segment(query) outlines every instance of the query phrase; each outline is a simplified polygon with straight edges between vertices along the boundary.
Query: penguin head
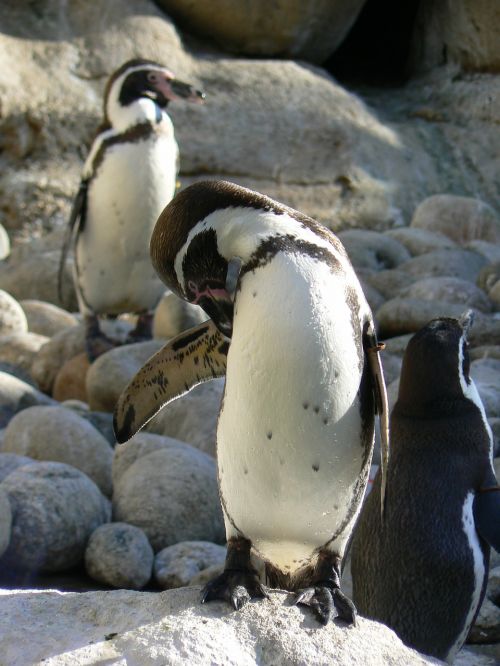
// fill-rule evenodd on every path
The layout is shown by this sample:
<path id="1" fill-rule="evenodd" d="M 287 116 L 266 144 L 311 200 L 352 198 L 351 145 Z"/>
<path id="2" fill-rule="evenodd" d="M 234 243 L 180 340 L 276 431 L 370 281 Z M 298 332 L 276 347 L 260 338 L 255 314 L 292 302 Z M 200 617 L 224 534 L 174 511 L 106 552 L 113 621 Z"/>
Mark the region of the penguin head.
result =
<path id="1" fill-rule="evenodd" d="M 204 93 L 196 89 L 191 85 L 178 80 L 171 71 L 158 63 L 143 59 L 135 59 L 126 62 L 112 74 L 106 86 L 104 97 L 104 107 L 105 123 L 121 131 L 138 122 L 147 120 L 154 122 L 162 118 L 161 110 L 166 108 L 169 101 L 182 100 L 194 103 L 202 103 L 205 97 Z"/>
<path id="2" fill-rule="evenodd" d="M 406 411 L 420 411 L 424 408 L 427 415 L 445 409 L 451 409 L 469 393 L 468 388 L 473 384 L 470 374 L 470 363 L 467 338 L 475 314 L 470 309 L 458 319 L 450 318 L 437 318 L 431 321 L 414 335 L 409 342 L 403 358 L 398 399 L 398 405 Z"/>
<path id="3" fill-rule="evenodd" d="M 232 332 L 233 308 L 232 292 L 236 289 L 238 267 L 252 254 L 259 237 L 252 222 L 260 215 L 271 212 L 282 214 L 279 204 L 265 196 L 227 181 L 202 181 L 194 184 L 179 192 L 163 211 L 157 222 L 151 238 L 150 249 L 153 266 L 161 279 L 173 292 L 192 303 L 200 305 L 223 334 L 229 338 Z"/>

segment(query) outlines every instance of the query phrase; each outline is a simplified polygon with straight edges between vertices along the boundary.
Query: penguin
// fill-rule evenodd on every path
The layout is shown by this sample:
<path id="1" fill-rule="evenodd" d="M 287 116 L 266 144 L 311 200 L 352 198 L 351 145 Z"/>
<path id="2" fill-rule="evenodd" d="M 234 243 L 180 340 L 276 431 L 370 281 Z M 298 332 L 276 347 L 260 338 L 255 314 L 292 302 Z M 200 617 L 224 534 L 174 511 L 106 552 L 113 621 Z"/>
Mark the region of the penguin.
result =
<path id="1" fill-rule="evenodd" d="M 175 193 L 179 154 L 172 122 L 166 111 L 168 103 L 177 99 L 201 104 L 205 97 L 204 93 L 176 79 L 173 73 L 159 63 L 143 59 L 135 59 L 126 62 L 111 75 L 104 92 L 104 119 L 93 142 L 83 170 L 80 186 L 73 205 L 61 258 L 59 274 L 59 293 L 61 298 L 63 268 L 69 248 L 73 247 L 75 258 L 73 276 L 80 311 L 84 317 L 89 355 L 91 360 L 114 344 L 99 330 L 98 315 L 114 316 L 127 312 L 141 315 L 131 338 L 148 337 L 151 317 L 148 313 L 155 307 L 165 290 L 151 266 L 147 247 L 156 219 Z"/>
<path id="2" fill-rule="evenodd" d="M 409 647 L 443 660 L 451 661 L 464 642 L 479 610 L 486 588 L 490 546 L 500 551 L 500 492 L 493 468 L 493 438 L 479 394 L 470 375 L 467 336 L 474 315 L 471 310 L 458 319 L 440 318 L 432 320 L 412 337 L 404 354 L 398 398 L 390 417 L 391 453 L 388 465 L 383 522 L 378 510 L 381 476 L 377 475 L 373 488 L 364 505 L 353 537 L 351 566 L 353 583 L 353 598 L 360 614 L 389 625 Z"/>
<path id="3" fill-rule="evenodd" d="M 340 588 L 341 565 L 345 547 L 359 510 L 370 468 L 373 447 L 375 411 L 380 411 L 386 432 L 387 411 L 385 387 L 371 312 L 343 246 L 332 232 L 305 215 L 256 192 L 225 181 L 199 182 L 179 192 L 160 215 L 151 239 L 151 261 L 162 280 L 175 294 L 204 308 L 210 319 L 171 340 L 140 370 L 120 395 L 113 418 L 117 442 L 126 441 L 168 402 L 205 380 L 227 376 L 217 429 L 217 457 L 219 490 L 227 537 L 227 555 L 224 572 L 205 586 L 201 601 L 226 600 L 237 610 L 250 599 L 268 596 L 267 585 L 295 592 L 295 602 L 309 606 L 324 625 L 335 612 L 340 619 L 355 625 L 356 609 Z"/>

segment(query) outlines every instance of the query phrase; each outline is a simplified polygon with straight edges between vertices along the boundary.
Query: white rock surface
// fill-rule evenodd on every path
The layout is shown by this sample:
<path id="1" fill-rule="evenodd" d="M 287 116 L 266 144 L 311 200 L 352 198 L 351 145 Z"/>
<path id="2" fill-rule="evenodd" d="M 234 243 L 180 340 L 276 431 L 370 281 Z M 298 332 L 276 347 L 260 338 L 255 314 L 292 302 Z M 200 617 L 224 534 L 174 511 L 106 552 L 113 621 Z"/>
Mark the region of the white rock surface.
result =
<path id="1" fill-rule="evenodd" d="M 182 588 L 156 594 L 126 591 L 79 593 L 0 591 L 0 648 L 3 660 L 10 666 L 26 666 L 43 662 L 45 666 L 89 666 L 93 664 L 115 664 L 121 666 L 185 665 L 208 666 L 297 666 L 334 664 L 338 666 L 416 666 L 440 663 L 405 647 L 392 631 L 380 624 L 360 618 L 358 628 L 347 627 L 333 621 L 326 627 L 320 627 L 309 610 L 290 605 L 291 596 L 281 593 L 272 593 L 269 600 L 247 604 L 241 611 L 233 611 L 227 604 L 214 602 L 203 605 L 199 603 L 200 588 Z"/>
<path id="2" fill-rule="evenodd" d="M 10 253 L 11 246 L 10 245 L 10 240 L 7 232 L 4 227 L 0 223 L 0 260 L 7 258 Z"/>
<path id="3" fill-rule="evenodd" d="M 226 547 L 205 541 L 185 541 L 166 548 L 157 553 L 154 563 L 154 574 L 157 581 L 163 589 L 171 589 L 189 585 L 191 580 L 201 572 L 210 567 L 223 568 L 226 555 Z"/>
<path id="4" fill-rule="evenodd" d="M 6 477 L 0 486 L 8 495 L 13 515 L 11 541 L 0 565 L 4 567 L 11 566 L 25 571 L 48 572 L 63 571 L 79 563 L 83 557 L 86 544 L 91 533 L 101 524 L 110 519 L 110 506 L 95 484 L 80 471 L 68 465 L 54 462 L 42 462 L 18 468 Z"/>
<path id="5" fill-rule="evenodd" d="M 72 411 L 60 406 L 48 407 L 41 406 L 25 409 L 12 419 L 6 429 L 3 445 L 3 451 L 25 455 L 37 460 L 54 461 L 68 464 L 80 470 L 93 480 L 103 493 L 108 496 L 112 494 L 111 471 L 113 451 L 107 440 L 103 436 L 88 420 L 82 418 Z"/>
<path id="6" fill-rule="evenodd" d="M 26 316 L 20 304 L 11 295 L 0 288 L 0 335 L 7 335 L 15 333 L 22 333 L 28 331 L 28 326 Z"/>
<path id="7" fill-rule="evenodd" d="M 143 588 L 150 580 L 153 568 L 154 554 L 146 536 L 142 530 L 134 526 L 119 522 L 103 524 L 95 530 L 90 537 L 85 553 L 85 565 L 87 573 L 95 580 L 117 588 L 133 589 L 138 590 Z"/>
<path id="8" fill-rule="evenodd" d="M 215 461 L 208 455 L 186 444 L 184 448 L 161 448 L 138 458 L 119 478 L 115 484 L 113 496 L 113 515 L 115 520 L 130 523 L 144 530 L 155 552 L 180 541 L 199 540 L 222 542 L 225 536 L 218 494 Z"/>

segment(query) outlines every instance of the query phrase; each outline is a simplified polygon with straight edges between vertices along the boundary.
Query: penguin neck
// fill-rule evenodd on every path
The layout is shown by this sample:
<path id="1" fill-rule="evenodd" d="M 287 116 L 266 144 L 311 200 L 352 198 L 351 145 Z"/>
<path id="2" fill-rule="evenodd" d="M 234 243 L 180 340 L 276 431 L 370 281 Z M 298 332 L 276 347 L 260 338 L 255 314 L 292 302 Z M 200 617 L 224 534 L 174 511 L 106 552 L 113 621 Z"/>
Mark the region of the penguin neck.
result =
<path id="1" fill-rule="evenodd" d="M 148 123 L 153 126 L 166 125 L 173 126 L 167 113 L 158 106 L 152 99 L 146 98 L 139 98 L 131 104 L 125 106 L 121 105 L 118 101 L 110 99 L 106 107 L 106 115 L 111 125 L 116 132 L 122 133 L 139 124 Z"/>

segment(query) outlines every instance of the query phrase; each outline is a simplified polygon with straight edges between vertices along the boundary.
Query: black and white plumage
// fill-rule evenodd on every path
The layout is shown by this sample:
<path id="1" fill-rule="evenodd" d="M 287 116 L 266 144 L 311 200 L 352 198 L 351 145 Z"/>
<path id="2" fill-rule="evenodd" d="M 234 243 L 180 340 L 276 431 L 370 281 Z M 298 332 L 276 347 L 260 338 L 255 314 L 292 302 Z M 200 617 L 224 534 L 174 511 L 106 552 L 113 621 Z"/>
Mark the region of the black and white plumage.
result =
<path id="1" fill-rule="evenodd" d="M 152 61 L 139 59 L 126 62 L 109 78 L 104 95 L 104 121 L 94 140 L 83 169 L 81 184 L 73 206 L 61 266 L 71 243 L 75 254 L 74 279 L 80 310 L 85 316 L 90 330 L 97 331 L 97 315 L 115 315 L 126 312 L 146 313 L 155 307 L 165 289 L 151 266 L 148 250 L 148 244 L 156 219 L 175 192 L 179 153 L 172 122 L 165 110 L 169 101 L 180 99 L 197 103 L 204 99 L 203 93 L 176 79 L 168 69 Z"/>
<path id="2" fill-rule="evenodd" d="M 127 440 L 165 404 L 202 381 L 226 374 L 226 387 L 218 421 L 217 444 L 219 487 L 229 545 L 225 572 L 206 587 L 203 601 L 224 597 L 238 609 L 248 598 L 266 595 L 254 566 L 258 561 L 269 584 L 297 592 L 297 602 L 312 606 L 323 623 L 328 621 L 334 604 L 340 617 L 353 623 L 356 610 L 340 590 L 340 567 L 346 544 L 359 510 L 369 472 L 373 444 L 375 400 L 384 414 L 385 391 L 371 313 L 344 249 L 333 233 L 306 216 L 257 193 L 221 180 L 196 184 L 179 193 L 161 214 L 150 241 L 153 264 L 165 284 L 186 300 L 200 305 L 212 319 L 170 341 L 133 379 L 120 398 L 115 413 L 115 431 L 118 441 Z M 235 261 L 241 266 L 234 296 L 229 295 L 226 278 Z"/>
<path id="3" fill-rule="evenodd" d="M 432 320 L 410 340 L 404 356 L 398 399 L 391 415 L 391 456 L 389 460 L 383 524 L 378 511 L 381 478 L 375 478 L 374 487 L 363 508 L 352 544 L 353 597 L 360 613 L 391 626 L 405 643 L 421 652 L 451 661 L 465 640 L 480 606 L 486 587 L 490 545 L 500 549 L 500 492 L 492 465 L 493 447 L 492 435 L 479 394 L 469 374 L 469 359 L 467 349 L 467 332 L 471 322 L 471 313 L 466 313 L 460 320 L 445 318 Z"/>

